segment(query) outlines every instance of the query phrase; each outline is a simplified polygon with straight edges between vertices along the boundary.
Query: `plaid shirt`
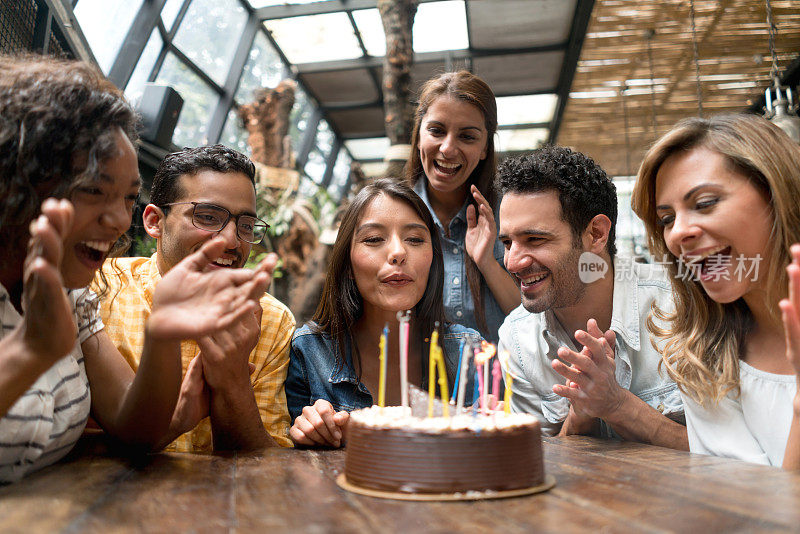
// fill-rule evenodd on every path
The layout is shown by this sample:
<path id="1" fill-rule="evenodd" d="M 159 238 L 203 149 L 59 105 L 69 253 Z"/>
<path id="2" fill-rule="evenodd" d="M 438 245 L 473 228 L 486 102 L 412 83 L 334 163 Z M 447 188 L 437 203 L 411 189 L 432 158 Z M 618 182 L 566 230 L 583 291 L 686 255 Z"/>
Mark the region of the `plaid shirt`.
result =
<path id="1" fill-rule="evenodd" d="M 134 370 L 138 368 L 144 342 L 144 325 L 151 311 L 155 287 L 161 278 L 154 253 L 152 257 L 118 258 L 107 260 L 102 270 L 108 287 L 105 292 L 98 291 L 102 298 L 100 313 L 110 338 Z M 291 338 L 295 328 L 295 321 L 290 311 L 281 303 L 269 294 L 265 294 L 260 301 L 263 310 L 260 339 L 248 360 L 256 366 L 251 376 L 253 391 L 264 427 L 280 446 L 291 447 L 292 443 L 288 436 L 290 421 L 287 409 L 284 387 L 288 364 Z M 192 430 L 179 437 L 164 450 L 179 452 L 211 452 L 213 448 L 210 418 L 205 418 Z M 190 362 L 200 351 L 195 341 L 183 341 L 181 345 L 182 366 L 184 374 Z M 98 276 L 93 286 L 97 290 L 105 286 Z"/>

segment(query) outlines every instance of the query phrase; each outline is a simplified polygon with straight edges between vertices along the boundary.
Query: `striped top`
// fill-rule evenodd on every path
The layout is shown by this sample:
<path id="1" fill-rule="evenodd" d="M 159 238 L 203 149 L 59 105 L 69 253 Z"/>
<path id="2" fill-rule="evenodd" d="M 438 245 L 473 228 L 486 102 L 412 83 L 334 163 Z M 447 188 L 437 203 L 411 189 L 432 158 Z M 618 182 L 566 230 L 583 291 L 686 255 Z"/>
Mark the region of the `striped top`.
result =
<path id="1" fill-rule="evenodd" d="M 104 328 L 98 314 L 95 294 L 85 289 L 66 291 L 72 305 L 78 330 L 78 339 L 72 351 L 40 376 L 0 420 L 0 484 L 17 481 L 27 473 L 54 463 L 70 451 L 82 433 L 90 412 L 91 399 L 81 346 L 86 339 Z M 6 289 L 0 284 L 0 336 L 5 336 L 21 322 L 22 318 L 12 304 Z"/>

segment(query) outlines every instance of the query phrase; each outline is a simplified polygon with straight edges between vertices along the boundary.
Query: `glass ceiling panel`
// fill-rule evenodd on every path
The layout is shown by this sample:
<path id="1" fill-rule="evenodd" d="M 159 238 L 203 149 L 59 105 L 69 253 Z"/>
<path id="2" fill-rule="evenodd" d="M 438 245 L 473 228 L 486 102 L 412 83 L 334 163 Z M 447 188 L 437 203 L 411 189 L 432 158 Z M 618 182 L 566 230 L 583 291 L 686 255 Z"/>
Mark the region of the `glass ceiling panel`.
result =
<path id="1" fill-rule="evenodd" d="M 386 46 L 385 34 L 378 9 L 366 9 L 352 12 L 357 27 L 360 33 L 367 52 L 372 56 L 377 57 L 385 56 Z"/>
<path id="2" fill-rule="evenodd" d="M 557 103 L 557 95 L 553 94 L 540 94 L 538 95 L 527 95 L 504 97 L 499 97 L 496 99 L 498 111 L 498 122 L 500 126 L 508 125 L 551 122 Z"/>
<path id="3" fill-rule="evenodd" d="M 520 151 L 533 150 L 541 146 L 548 139 L 549 130 L 545 128 L 535 128 L 531 129 L 520 129 L 498 130 L 499 140 L 497 150 L 501 152 L 512 151 Z"/>
<path id="4" fill-rule="evenodd" d="M 357 160 L 382 159 L 385 155 L 390 146 L 390 141 L 386 136 L 379 138 L 374 138 L 347 140 L 344 143 L 351 155 Z"/>
<path id="5" fill-rule="evenodd" d="M 252 99 L 254 91 L 264 87 L 275 88 L 284 76 L 284 65 L 278 54 L 263 32 L 259 31 L 256 36 L 248 60 L 243 69 L 241 78 L 235 96 L 239 104 L 247 103 Z"/>
<path id="6" fill-rule="evenodd" d="M 81 0 L 75 7 L 74 13 L 98 63 L 104 73 L 108 74 L 115 60 L 129 28 L 143 3 L 143 0 L 133 0 L 122 2 L 109 2 L 105 0 Z"/>
<path id="7" fill-rule="evenodd" d="M 305 4 L 324 1 L 329 1 L 327 0 L 248 0 L 251 6 L 255 9 L 263 7 L 281 5 L 301 4 Z"/>
<path id="8" fill-rule="evenodd" d="M 425 3 L 419 5 L 414 21 L 413 30 L 413 46 L 414 52 L 433 52 L 437 51 L 466 49 L 469 45 L 467 30 L 465 4 L 463 0 L 448 1 Z"/>
<path id="9" fill-rule="evenodd" d="M 158 29 L 154 29 L 132 74 L 125 89 L 125 96 L 132 102 L 136 102 L 142 95 L 145 83 L 147 82 L 151 72 L 163 45 L 162 39 Z"/>
<path id="10" fill-rule="evenodd" d="M 176 34 L 174 44 L 211 77 L 218 85 L 223 85 L 241 34 L 248 17 L 246 10 L 238 0 L 193 0 Z"/>
<path id="11" fill-rule="evenodd" d="M 183 4 L 185 0 L 168 0 L 162 9 L 161 14 L 162 21 L 167 31 L 170 31 Z"/>
<path id="12" fill-rule="evenodd" d="M 228 114 L 219 142 L 229 147 L 239 151 L 250 156 L 250 149 L 247 140 L 248 134 L 245 129 L 241 126 L 241 122 L 237 114 L 235 109 L 231 109 Z"/>
<path id="13" fill-rule="evenodd" d="M 206 130 L 208 121 L 218 98 L 216 93 L 208 85 L 173 54 L 168 54 L 157 77 L 156 82 L 172 86 L 180 95 L 185 100 L 173 136 L 173 143 L 179 146 L 197 146 L 207 143 Z"/>
<path id="14" fill-rule="evenodd" d="M 352 24 L 345 13 L 336 13 L 269 20 L 264 22 L 264 26 L 271 32 L 275 41 L 290 62 L 296 64 L 347 59 L 353 59 L 363 56 L 362 51 L 354 34 Z"/>

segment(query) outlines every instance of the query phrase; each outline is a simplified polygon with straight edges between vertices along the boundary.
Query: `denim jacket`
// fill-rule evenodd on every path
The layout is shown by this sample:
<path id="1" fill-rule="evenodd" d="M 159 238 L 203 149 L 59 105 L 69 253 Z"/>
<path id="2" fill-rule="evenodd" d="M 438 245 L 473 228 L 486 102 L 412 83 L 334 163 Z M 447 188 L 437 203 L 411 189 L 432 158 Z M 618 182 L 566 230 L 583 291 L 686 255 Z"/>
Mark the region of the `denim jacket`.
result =
<path id="1" fill-rule="evenodd" d="M 615 360 L 617 382 L 657 411 L 680 423 L 685 425 L 684 407 L 677 386 L 664 370 L 659 370 L 660 354 L 651 344 L 646 322 L 653 303 L 666 312 L 674 308 L 671 289 L 661 266 L 638 264 L 629 259 L 617 257 L 614 262 L 614 280 L 611 328 L 616 334 Z M 552 388 L 556 383 L 563 384 L 565 379 L 550 367 L 559 347 L 566 346 L 574 349 L 572 338 L 559 323 L 551 309 L 540 313 L 530 313 L 521 306 L 511 312 L 500 329 L 499 351 L 506 350 L 510 353 L 507 370 L 518 377 L 513 379 L 511 411 L 530 413 L 539 417 L 544 435 L 551 435 L 558 432 L 569 411 L 569 401 L 553 392 Z M 601 422 L 601 437 L 619 437 L 605 422 Z"/>
<path id="2" fill-rule="evenodd" d="M 425 185 L 427 180 L 419 179 L 413 188 L 427 206 L 439 231 L 443 255 L 445 278 L 443 295 L 445 312 L 448 321 L 466 326 L 479 331 L 471 291 L 466 276 L 465 258 L 466 254 L 465 239 L 467 228 L 466 212 L 469 202 L 467 198 L 460 210 L 448 224 L 449 238 L 445 233 L 444 228 L 432 208 Z M 487 340 L 496 344 L 498 338 L 498 330 L 506 316 L 487 285 L 483 283 L 482 292 L 487 330 L 479 333 Z M 501 242 L 495 238 L 493 253 L 499 265 L 505 269 L 503 261 L 504 248 Z M 499 220 L 497 212 L 494 219 Z"/>
<path id="3" fill-rule="evenodd" d="M 348 337 L 345 353 L 347 360 L 341 368 L 337 370 L 336 357 L 338 350 L 338 341 L 326 334 L 316 334 L 307 323 L 295 332 L 292 340 L 288 373 L 285 385 L 287 404 L 292 421 L 301 414 L 303 407 L 311 405 L 320 398 L 329 401 L 337 411 L 343 410 L 348 411 L 373 406 L 373 397 L 363 383 L 359 383 L 352 365 L 350 342 Z M 449 375 L 455 376 L 459 360 L 460 341 L 467 338 L 479 343 L 482 339 L 478 332 L 460 325 L 448 323 L 442 330 L 440 336 L 440 343 L 445 352 L 445 362 Z M 471 404 L 474 386 L 474 365 L 470 359 L 466 389 L 465 404 Z M 423 373 L 423 388 L 427 388 L 427 373 Z"/>

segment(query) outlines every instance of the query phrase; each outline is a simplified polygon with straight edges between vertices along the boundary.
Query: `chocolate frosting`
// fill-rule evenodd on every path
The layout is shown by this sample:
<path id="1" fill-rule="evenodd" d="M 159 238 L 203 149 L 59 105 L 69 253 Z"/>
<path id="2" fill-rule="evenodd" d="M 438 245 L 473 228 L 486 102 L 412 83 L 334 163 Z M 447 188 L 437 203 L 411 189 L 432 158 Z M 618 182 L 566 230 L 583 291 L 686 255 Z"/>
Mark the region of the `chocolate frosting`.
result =
<path id="1" fill-rule="evenodd" d="M 538 485 L 544 482 L 544 472 L 540 428 L 538 423 L 503 429 L 476 431 L 464 429 L 440 432 L 378 427 L 351 420 L 349 424 L 344 475 L 351 484 L 370 489 L 408 493 L 449 493 L 473 491 L 522 489 Z"/>

